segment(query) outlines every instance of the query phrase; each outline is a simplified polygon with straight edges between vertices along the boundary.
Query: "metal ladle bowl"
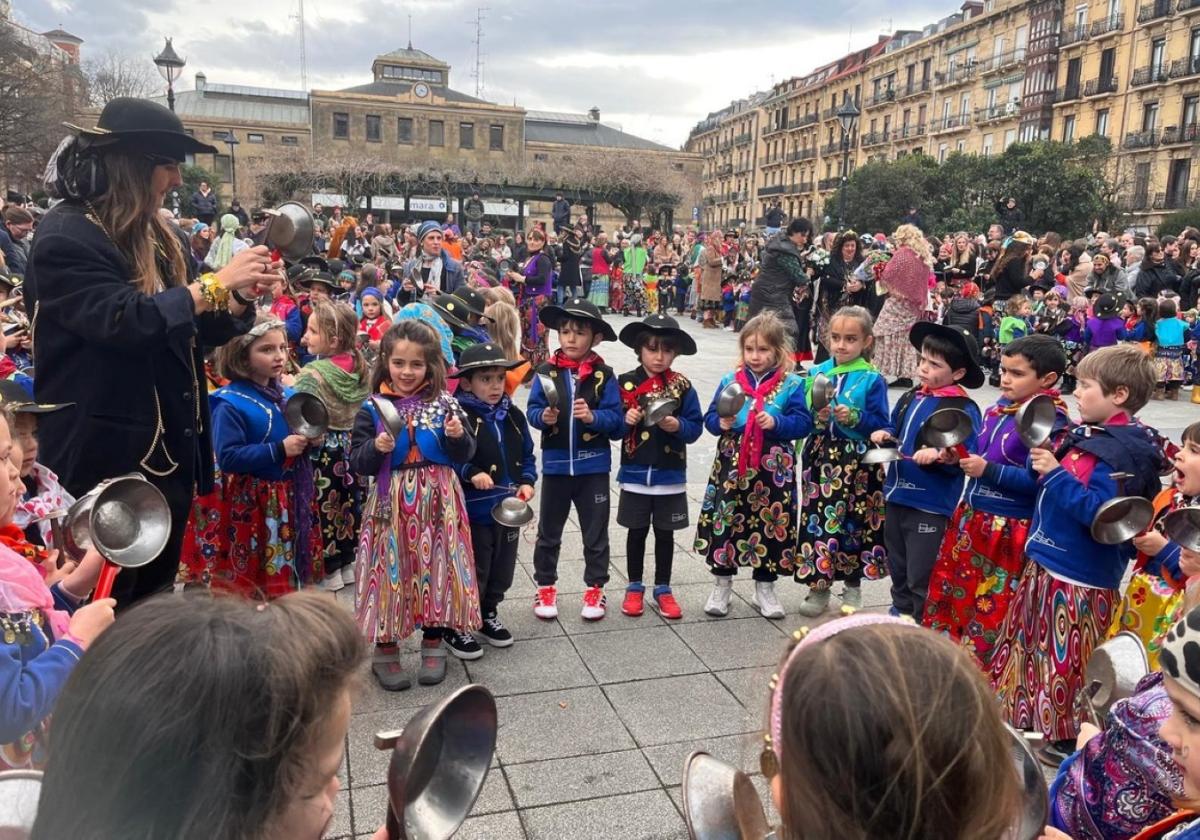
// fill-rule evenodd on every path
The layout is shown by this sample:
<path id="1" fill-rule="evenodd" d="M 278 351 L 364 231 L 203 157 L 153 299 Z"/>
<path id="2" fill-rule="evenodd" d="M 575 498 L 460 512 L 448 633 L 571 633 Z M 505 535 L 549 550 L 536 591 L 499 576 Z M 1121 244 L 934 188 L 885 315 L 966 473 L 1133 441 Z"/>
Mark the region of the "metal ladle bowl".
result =
<path id="1" fill-rule="evenodd" d="M 957 408 L 945 408 L 933 411 L 921 427 L 919 438 L 923 444 L 938 449 L 952 448 L 966 441 L 973 431 L 973 422 L 966 412 Z"/>
<path id="2" fill-rule="evenodd" d="M 672 415 L 679 405 L 679 401 L 673 397 L 660 396 L 647 400 L 644 408 L 644 416 L 641 424 L 646 427 L 654 426 L 667 417 Z"/>
<path id="3" fill-rule="evenodd" d="M 514 528 L 520 528 L 532 521 L 534 514 L 532 507 L 525 501 L 514 496 L 504 498 L 492 508 L 491 515 L 495 522 L 503 526 Z"/>
<path id="4" fill-rule="evenodd" d="M 330 420 L 328 408 L 320 397 L 311 393 L 297 392 L 288 398 L 284 410 L 285 418 L 291 431 L 306 438 L 319 438 L 327 432 Z"/>
<path id="5" fill-rule="evenodd" d="M 545 374 L 538 373 L 537 379 L 541 386 L 546 402 L 547 408 L 552 410 L 559 408 L 559 394 L 557 386 L 553 378 Z"/>
<path id="6" fill-rule="evenodd" d="M 372 396 L 370 399 L 380 417 L 384 427 L 393 438 L 398 438 L 405 427 L 404 421 L 390 400 L 385 397 Z"/>
<path id="7" fill-rule="evenodd" d="M 1043 394 L 1039 394 L 1030 399 L 1019 408 L 1014 418 L 1020 439 L 1030 449 L 1041 447 L 1048 442 L 1054 428 L 1057 412 L 1053 399 Z"/>
<path id="8" fill-rule="evenodd" d="M 833 381 L 823 374 L 816 374 L 813 378 L 810 389 L 811 407 L 814 412 L 820 411 L 829 406 L 832 402 L 835 392 Z"/>
<path id="9" fill-rule="evenodd" d="M 904 456 L 898 448 L 883 447 L 869 449 L 861 458 L 861 463 L 866 464 L 884 464 L 904 460 Z"/>
<path id="10" fill-rule="evenodd" d="M 1200 507 L 1193 506 L 1180 508 L 1167 514 L 1163 521 L 1164 530 L 1169 538 L 1184 548 L 1193 551 L 1200 551 Z"/>
<path id="11" fill-rule="evenodd" d="M 716 403 L 716 409 L 719 417 L 726 418 L 735 418 L 745 404 L 747 396 L 742 386 L 735 381 L 726 386 L 718 395 Z"/>
<path id="12" fill-rule="evenodd" d="M 1118 496 L 1102 504 L 1098 510 L 1090 527 L 1091 535 L 1096 542 L 1106 545 L 1115 545 L 1123 543 L 1144 532 L 1152 522 L 1154 516 L 1153 505 L 1147 499 L 1137 496 Z"/>

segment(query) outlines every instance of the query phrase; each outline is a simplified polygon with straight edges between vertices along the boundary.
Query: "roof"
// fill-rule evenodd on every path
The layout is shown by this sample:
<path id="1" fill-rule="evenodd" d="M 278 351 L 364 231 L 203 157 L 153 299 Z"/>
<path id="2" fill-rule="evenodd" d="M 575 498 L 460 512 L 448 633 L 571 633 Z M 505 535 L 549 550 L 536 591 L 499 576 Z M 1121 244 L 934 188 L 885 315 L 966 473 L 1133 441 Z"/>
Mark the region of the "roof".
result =
<path id="1" fill-rule="evenodd" d="M 378 56 L 375 60 L 404 61 L 414 61 L 434 64 L 448 69 L 449 65 L 421 50 L 415 49 L 410 45 L 406 48 L 397 49 L 385 54 Z"/>
<path id="2" fill-rule="evenodd" d="M 307 95 L 302 92 L 229 85 L 206 85 L 204 91 L 184 91 L 175 93 L 175 111 L 182 118 L 198 118 L 239 122 L 289 124 L 307 127 L 310 121 Z M 154 97 L 154 101 L 166 105 L 166 97 Z"/>
<path id="3" fill-rule="evenodd" d="M 406 93 L 411 89 L 413 82 L 393 80 L 379 80 L 366 84 L 340 89 L 341 93 L 353 93 L 386 96 L 395 96 Z M 429 84 L 432 91 L 447 101 L 477 104 L 495 104 L 446 87 Z"/>
<path id="4" fill-rule="evenodd" d="M 57 28 L 41 34 L 46 38 L 56 40 L 64 40 L 82 44 L 82 39 L 60 28 Z"/>
<path id="5" fill-rule="evenodd" d="M 678 150 L 624 132 L 613 126 L 592 120 L 585 115 L 566 113 L 532 111 L 526 113 L 525 126 L 525 143 L 536 142 L 595 147 L 674 152 Z"/>

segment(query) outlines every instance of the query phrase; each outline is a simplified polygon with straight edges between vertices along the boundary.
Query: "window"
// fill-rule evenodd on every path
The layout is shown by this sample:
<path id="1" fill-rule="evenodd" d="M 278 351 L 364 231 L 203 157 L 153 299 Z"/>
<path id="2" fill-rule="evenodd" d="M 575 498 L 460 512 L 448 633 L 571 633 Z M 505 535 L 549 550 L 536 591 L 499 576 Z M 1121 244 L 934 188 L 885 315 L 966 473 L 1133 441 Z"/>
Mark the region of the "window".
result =
<path id="1" fill-rule="evenodd" d="M 1010 129 L 1005 132 L 1004 141 L 1004 148 L 1005 150 L 1015 142 L 1017 133 L 1015 129 Z"/>
<path id="2" fill-rule="evenodd" d="M 265 143 L 264 135 L 260 133 L 248 133 L 246 142 L 252 144 L 261 144 Z"/>
<path id="3" fill-rule="evenodd" d="M 366 115 L 365 120 L 365 130 L 367 142 L 381 142 L 382 138 L 382 130 L 381 117 L 378 115 Z"/>
<path id="4" fill-rule="evenodd" d="M 985 134 L 982 139 L 982 153 L 984 157 L 988 157 L 992 154 L 993 146 L 993 134 Z"/>
<path id="5" fill-rule="evenodd" d="M 502 151 L 504 148 L 504 125 L 491 125 L 489 128 L 489 149 L 492 150 Z"/>
<path id="6" fill-rule="evenodd" d="M 535 153 L 534 158 L 535 162 L 548 162 L 548 155 L 545 153 Z"/>
<path id="7" fill-rule="evenodd" d="M 1192 95 L 1184 98 L 1182 113 L 1182 124 L 1185 126 L 1195 126 L 1200 119 L 1200 96 Z"/>
<path id="8" fill-rule="evenodd" d="M 1074 138 L 1076 118 L 1074 115 L 1068 115 L 1063 119 L 1062 140 L 1065 144 L 1073 142 Z"/>
<path id="9" fill-rule="evenodd" d="M 333 114 L 333 137 L 336 139 L 349 139 L 349 113 L 337 112 Z"/>
<path id="10" fill-rule="evenodd" d="M 218 131 L 212 131 L 211 134 L 212 139 L 224 142 L 228 136 L 229 132 L 222 130 Z"/>
<path id="11" fill-rule="evenodd" d="M 1074 14 L 1074 31 L 1081 34 L 1086 28 L 1088 13 L 1088 4 L 1077 5 Z"/>
<path id="12" fill-rule="evenodd" d="M 431 120 L 429 123 L 429 145 L 432 147 L 440 147 L 444 146 L 444 129 L 445 131 L 444 121 L 438 120 Z"/>
<path id="13" fill-rule="evenodd" d="M 298 137 L 293 135 L 282 135 L 280 139 L 281 144 L 285 146 L 299 146 Z"/>
<path id="14" fill-rule="evenodd" d="M 397 142 L 400 144 L 406 144 L 411 145 L 413 142 L 413 119 L 410 117 L 399 117 L 397 121 Z"/>
<path id="15" fill-rule="evenodd" d="M 960 102 L 960 116 L 965 118 L 970 112 L 970 101 L 971 97 L 970 93 L 963 93 Z"/>
<path id="16" fill-rule="evenodd" d="M 961 154 L 965 151 L 965 141 L 961 139 L 957 141 L 956 147 L 956 151 Z"/>
<path id="17" fill-rule="evenodd" d="M 475 147 L 474 136 L 474 123 L 462 122 L 459 127 L 459 147 L 463 149 L 472 149 Z"/>
<path id="18" fill-rule="evenodd" d="M 1194 70 L 1200 60 L 1200 28 L 1192 29 L 1190 35 L 1188 58 L 1189 57 L 1191 65 L 1190 69 Z"/>
<path id="19" fill-rule="evenodd" d="M 938 152 L 938 160 L 939 164 L 945 162 L 947 156 L 948 150 L 948 144 L 943 143 L 939 145 Z"/>
<path id="20" fill-rule="evenodd" d="M 1164 71 L 1165 46 L 1166 38 L 1157 38 L 1152 41 L 1151 46 L 1151 76 L 1156 79 L 1160 77 Z"/>
<path id="21" fill-rule="evenodd" d="M 230 156 L 225 154 L 218 154 L 214 156 L 214 169 L 218 179 L 222 183 L 229 183 L 232 179 L 232 166 Z"/>
<path id="22" fill-rule="evenodd" d="M 436 71 L 389 65 L 382 67 L 382 77 L 387 78 L 431 82 L 437 84 L 442 84 L 442 75 L 440 71 Z"/>
<path id="23" fill-rule="evenodd" d="M 1155 130 L 1157 127 L 1159 106 L 1157 102 L 1153 102 L 1144 104 L 1143 109 L 1142 132 L 1148 132 Z"/>
<path id="24" fill-rule="evenodd" d="M 1096 112 L 1096 121 L 1095 134 L 1104 137 L 1108 137 L 1109 121 L 1109 109 L 1101 109 Z"/>

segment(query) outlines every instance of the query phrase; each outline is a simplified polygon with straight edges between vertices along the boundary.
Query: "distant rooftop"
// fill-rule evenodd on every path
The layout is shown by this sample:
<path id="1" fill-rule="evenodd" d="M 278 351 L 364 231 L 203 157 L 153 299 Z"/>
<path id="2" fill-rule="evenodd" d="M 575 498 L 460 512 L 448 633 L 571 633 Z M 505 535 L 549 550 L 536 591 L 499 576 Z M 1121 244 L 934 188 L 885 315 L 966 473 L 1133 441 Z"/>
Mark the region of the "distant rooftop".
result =
<path id="1" fill-rule="evenodd" d="M 412 48 L 411 44 L 406 48 L 397 49 L 377 57 L 376 61 L 385 59 L 390 61 L 407 62 L 415 62 L 440 66 L 448 69 L 449 65 L 421 50 Z"/>
<path id="2" fill-rule="evenodd" d="M 208 83 L 204 73 L 196 73 L 196 89 L 189 91 L 177 91 L 175 109 L 180 116 L 204 119 L 286 124 L 308 126 L 310 119 L 307 92 L 297 90 Z M 166 104 L 166 97 L 154 97 L 155 101 Z"/>
<path id="3" fill-rule="evenodd" d="M 599 121 L 598 111 L 593 111 L 595 117 L 585 114 L 537 111 L 528 111 L 525 120 L 525 142 L 538 142 L 606 148 L 617 148 L 654 151 L 678 151 L 670 147 L 629 134 L 611 125 Z"/>
<path id="4" fill-rule="evenodd" d="M 394 96 L 408 92 L 412 86 L 412 82 L 387 79 L 382 79 L 373 82 L 342 89 L 339 92 L 386 96 Z M 451 102 L 456 102 L 482 104 L 495 104 L 443 86 L 427 83 L 433 93 Z"/>

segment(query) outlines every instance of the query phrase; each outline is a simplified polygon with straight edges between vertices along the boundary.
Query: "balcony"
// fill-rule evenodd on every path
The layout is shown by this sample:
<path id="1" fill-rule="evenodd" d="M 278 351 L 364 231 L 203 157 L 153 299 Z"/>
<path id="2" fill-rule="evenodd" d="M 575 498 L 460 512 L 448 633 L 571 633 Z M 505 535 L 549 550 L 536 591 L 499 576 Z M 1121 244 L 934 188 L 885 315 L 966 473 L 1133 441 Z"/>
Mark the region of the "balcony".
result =
<path id="1" fill-rule="evenodd" d="M 823 121 L 832 119 L 836 119 L 840 105 L 824 109 L 821 113 L 821 120 Z"/>
<path id="2" fill-rule="evenodd" d="M 779 184 L 765 187 L 758 188 L 758 195 L 760 198 L 783 194 L 787 190 L 787 185 L 783 184 Z"/>
<path id="3" fill-rule="evenodd" d="M 1200 10 L 1200 0 L 1179 0 L 1176 9 L 1179 14 L 1186 14 Z"/>
<path id="4" fill-rule="evenodd" d="M 1139 87 L 1154 84 L 1166 83 L 1169 79 L 1169 72 L 1168 67 L 1164 64 L 1139 68 L 1133 72 L 1130 84 L 1133 87 Z"/>
<path id="5" fill-rule="evenodd" d="M 821 179 L 818 183 L 818 191 L 824 192 L 837 189 L 841 181 L 840 176 Z"/>
<path id="6" fill-rule="evenodd" d="M 1182 126 L 1171 126 L 1164 129 L 1161 139 L 1161 145 L 1171 145 L 1193 143 L 1200 139 L 1200 124 L 1194 123 Z"/>
<path id="7" fill-rule="evenodd" d="M 1177 210 L 1189 207 L 1189 198 L 1187 185 L 1183 185 L 1182 188 L 1170 193 L 1156 193 L 1153 202 L 1152 206 L 1154 210 Z"/>
<path id="8" fill-rule="evenodd" d="M 902 125 L 896 129 L 895 135 L 895 139 L 900 140 L 904 140 L 924 136 L 926 132 L 926 128 L 924 123 L 919 123 L 910 125 Z"/>
<path id="9" fill-rule="evenodd" d="M 787 163 L 798 162 L 815 158 L 817 154 L 817 148 L 815 147 L 804 148 L 795 150 L 786 156 Z"/>
<path id="10" fill-rule="evenodd" d="M 973 60 L 963 66 L 952 66 L 946 71 L 937 73 L 936 78 L 940 87 L 947 88 L 971 82 L 975 79 L 978 69 L 978 63 Z"/>
<path id="11" fill-rule="evenodd" d="M 843 142 L 839 140 L 822 146 L 820 150 L 820 156 L 825 157 L 839 155 L 843 152 Z M 853 138 L 848 145 L 844 146 L 846 150 L 853 149 L 857 142 L 857 138 Z"/>
<path id="12" fill-rule="evenodd" d="M 908 83 L 903 87 L 897 89 L 897 99 L 904 99 L 924 93 L 928 93 L 932 87 L 932 79 L 926 78 L 921 80 Z M 1194 1 L 1200 3 L 1200 0 Z"/>
<path id="13" fill-rule="evenodd" d="M 752 172 L 754 168 L 753 164 L 743 164 L 743 165 L 736 167 L 733 174 L 743 174 L 747 173 Z"/>
<path id="14" fill-rule="evenodd" d="M 985 64 L 983 71 L 985 73 L 999 72 L 1009 68 L 1014 67 L 1024 62 L 1026 55 L 1026 48 L 1021 47 L 992 56 Z"/>
<path id="15" fill-rule="evenodd" d="M 804 194 L 805 193 L 811 193 L 814 188 L 814 182 L 810 181 L 803 181 L 793 184 L 792 192 Z"/>
<path id="16" fill-rule="evenodd" d="M 867 102 L 867 108 L 877 107 L 878 106 L 896 101 L 896 93 L 894 88 L 889 88 L 875 93 Z"/>
<path id="17" fill-rule="evenodd" d="M 776 125 L 772 124 L 764 127 L 761 132 L 764 137 L 772 135 L 782 131 L 786 130 L 786 125 Z"/>
<path id="18" fill-rule="evenodd" d="M 971 123 L 971 114 L 960 114 L 950 116 L 935 120 L 930 124 L 930 133 L 936 133 L 970 129 Z"/>
<path id="19" fill-rule="evenodd" d="M 1159 136 L 1157 128 L 1144 131 L 1127 133 L 1124 139 L 1124 148 L 1128 150 L 1136 150 L 1153 148 L 1159 145 Z"/>
<path id="20" fill-rule="evenodd" d="M 1172 63 L 1169 73 L 1170 79 L 1178 79 L 1200 74 L 1200 55 L 1176 60 Z"/>
<path id="21" fill-rule="evenodd" d="M 1118 79 L 1115 75 L 1104 78 L 1099 78 L 1090 79 L 1085 83 L 1083 93 L 1084 97 L 1090 97 L 1115 93 L 1118 88 Z"/>
<path id="22" fill-rule="evenodd" d="M 1124 28 L 1125 22 L 1125 18 L 1123 13 L 1118 13 L 1092 23 L 1090 34 L 1093 39 L 1098 39 L 1121 32 Z"/>
<path id="23" fill-rule="evenodd" d="M 1060 38 L 1060 48 L 1064 49 L 1071 46 L 1087 41 L 1092 36 L 1089 27 L 1085 24 L 1063 29 Z"/>
<path id="24" fill-rule="evenodd" d="M 875 131 L 862 135 L 861 144 L 864 148 L 870 146 L 878 145 L 886 143 L 890 141 L 892 132 L 888 129 L 881 131 Z"/>
<path id="25" fill-rule="evenodd" d="M 717 176 L 731 175 L 733 171 L 733 163 L 726 163 L 728 164 L 723 164 L 717 167 L 716 172 Z"/>
<path id="26" fill-rule="evenodd" d="M 977 109 L 975 113 L 975 123 L 980 124 L 998 122 L 1019 117 L 1020 113 L 1020 104 L 1016 99 L 1007 103 L 1000 103 Z M 1078 98 L 1078 87 L 1076 91 L 1074 98 Z"/>
<path id="27" fill-rule="evenodd" d="M 1153 0 L 1153 2 L 1147 3 L 1139 6 L 1137 16 L 1137 24 L 1143 24 L 1155 20 L 1167 17 L 1171 15 L 1173 11 L 1173 4 L 1172 0 Z"/>
<path id="28" fill-rule="evenodd" d="M 788 123 L 787 128 L 792 129 L 802 128 L 806 126 L 813 125 L 817 123 L 819 119 L 819 115 L 814 112 L 792 120 Z"/>
<path id="29" fill-rule="evenodd" d="M 735 137 L 733 142 L 735 146 L 739 146 L 746 145 L 752 142 L 754 136 L 750 133 L 746 132 Z"/>
<path id="30" fill-rule="evenodd" d="M 1053 102 L 1056 104 L 1073 101 L 1081 98 L 1082 91 L 1078 82 L 1074 82 L 1057 89 L 1054 92 Z"/>

